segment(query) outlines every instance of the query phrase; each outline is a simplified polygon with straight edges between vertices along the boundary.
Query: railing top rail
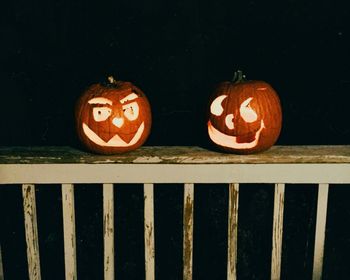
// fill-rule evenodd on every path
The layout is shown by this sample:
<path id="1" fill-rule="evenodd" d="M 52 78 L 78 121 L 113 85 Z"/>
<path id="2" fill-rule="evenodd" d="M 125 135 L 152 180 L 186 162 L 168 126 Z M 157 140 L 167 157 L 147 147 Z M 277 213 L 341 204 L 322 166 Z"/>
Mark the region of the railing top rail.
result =
<path id="1" fill-rule="evenodd" d="M 144 146 L 134 151 L 128 153 L 116 155 L 95 155 L 75 148 L 63 146 L 7 147 L 0 147 L 0 164 L 62 164 L 66 163 L 91 164 L 175 164 L 238 164 L 303 163 L 350 163 L 350 145 L 316 145 L 314 146 L 275 146 L 265 152 L 249 155 L 238 155 L 219 152 L 195 146 Z"/>

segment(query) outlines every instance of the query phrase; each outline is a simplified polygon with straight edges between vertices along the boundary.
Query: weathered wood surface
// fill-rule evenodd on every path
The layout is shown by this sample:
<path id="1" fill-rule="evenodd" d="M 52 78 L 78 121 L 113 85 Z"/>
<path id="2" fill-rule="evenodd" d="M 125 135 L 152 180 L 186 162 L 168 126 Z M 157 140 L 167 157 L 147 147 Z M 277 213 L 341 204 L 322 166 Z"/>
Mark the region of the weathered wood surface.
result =
<path id="1" fill-rule="evenodd" d="M 279 280 L 281 275 L 281 270 L 282 250 L 283 228 L 284 207 L 285 185 L 283 184 L 275 184 L 274 197 L 274 207 L 273 222 L 272 243 L 272 247 L 271 270 L 271 280 Z"/>
<path id="2" fill-rule="evenodd" d="M 22 187 L 24 214 L 25 231 L 27 248 L 28 269 L 29 279 L 32 280 L 41 280 L 39 249 L 39 244 L 37 222 L 36 204 L 35 193 L 35 186 L 32 184 L 24 184 Z"/>
<path id="3" fill-rule="evenodd" d="M 319 280 L 322 278 L 323 262 L 324 252 L 324 248 L 326 229 L 328 198 L 329 184 L 319 184 L 318 190 L 318 194 L 317 211 L 316 218 L 315 241 L 314 253 L 313 270 L 313 275 L 312 280 Z"/>
<path id="4" fill-rule="evenodd" d="M 64 241 L 65 263 L 65 280 L 77 280 L 77 271 L 76 248 L 76 240 L 75 221 L 74 190 L 74 186 L 71 184 L 62 184 L 62 197 L 63 219 Z"/>
<path id="5" fill-rule="evenodd" d="M 103 184 L 103 223 L 104 245 L 104 280 L 115 280 L 114 271 L 114 188 L 113 184 Z"/>
<path id="6" fill-rule="evenodd" d="M 155 280 L 155 247 L 154 224 L 154 188 L 153 184 L 144 184 L 144 231 L 145 253 L 145 280 Z"/>
<path id="7" fill-rule="evenodd" d="M 85 152 L 81 150 L 68 147 L 0 147 L 0 164 L 20 164 L 69 163 L 84 163 L 99 164 L 104 163 L 108 164 L 112 163 L 161 164 L 184 164 L 251 163 L 350 163 L 350 145 L 329 146 L 275 146 L 265 152 L 249 155 L 237 155 L 219 152 L 198 147 L 178 146 L 144 146 L 134 151 L 118 155 L 97 155 Z"/>
<path id="8" fill-rule="evenodd" d="M 229 209 L 228 218 L 228 252 L 227 275 L 227 280 L 237 280 L 237 271 L 236 267 L 237 261 L 237 249 L 238 227 L 238 217 L 239 195 L 239 183 L 230 183 L 229 186 L 229 204 L 228 211 Z"/>
<path id="9" fill-rule="evenodd" d="M 0 164 L 0 187 L 4 184 L 21 184 L 29 182 L 34 184 L 91 183 L 168 183 L 190 182 L 195 183 L 230 183 L 234 182 L 247 183 L 274 183 L 279 182 L 296 184 L 299 183 L 326 183 L 335 184 L 350 183 L 350 163 L 308 163 L 254 164 L 224 164 L 220 163 L 216 164 L 117 164 L 113 163 L 109 164 L 84 164 L 68 163 L 66 164 Z"/>
<path id="10" fill-rule="evenodd" d="M 194 212 L 194 183 L 186 183 L 184 186 L 184 199 L 183 222 L 183 280 L 192 280 L 192 274 L 193 270 L 192 266 L 193 262 L 193 226 L 194 220 L 193 222 Z"/>

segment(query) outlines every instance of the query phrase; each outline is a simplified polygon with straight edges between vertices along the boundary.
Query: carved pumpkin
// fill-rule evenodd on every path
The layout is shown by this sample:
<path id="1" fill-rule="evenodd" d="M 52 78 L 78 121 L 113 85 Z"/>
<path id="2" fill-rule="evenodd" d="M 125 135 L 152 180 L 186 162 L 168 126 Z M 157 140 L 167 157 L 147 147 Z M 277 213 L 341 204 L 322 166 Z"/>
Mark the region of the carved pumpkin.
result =
<path id="1" fill-rule="evenodd" d="M 75 111 L 76 117 L 76 127 L 79 139 L 87 149 L 93 152 L 103 154 L 115 154 L 130 151 L 138 148 L 144 143 L 149 135 L 152 121 L 150 105 L 144 93 L 130 82 L 116 81 L 110 76 L 108 84 L 93 84 L 83 93 L 77 103 Z"/>
<path id="2" fill-rule="evenodd" d="M 282 113 L 280 101 L 278 96 L 274 89 L 267 83 L 263 81 L 246 81 L 241 71 L 237 71 L 233 81 L 229 82 L 223 82 L 217 86 L 210 100 L 207 125 L 209 137 L 215 146 L 225 151 L 241 154 L 247 154 L 266 150 L 272 146 L 277 140 L 280 133 L 282 121 Z"/>

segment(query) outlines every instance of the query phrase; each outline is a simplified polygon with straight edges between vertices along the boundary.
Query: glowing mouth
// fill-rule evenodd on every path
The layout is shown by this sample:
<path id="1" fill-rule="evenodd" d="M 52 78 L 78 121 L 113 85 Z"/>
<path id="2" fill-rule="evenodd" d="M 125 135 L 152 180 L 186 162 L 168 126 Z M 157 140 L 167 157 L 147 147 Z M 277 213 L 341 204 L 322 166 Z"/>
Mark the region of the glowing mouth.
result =
<path id="1" fill-rule="evenodd" d="M 85 135 L 92 141 L 96 144 L 101 146 L 114 147 L 126 147 L 131 146 L 137 143 L 141 137 L 143 133 L 144 129 L 144 121 L 139 127 L 137 131 L 132 139 L 129 143 L 127 143 L 117 134 L 111 138 L 107 143 L 103 140 L 84 123 L 82 124 Z"/>
<path id="2" fill-rule="evenodd" d="M 247 149 L 255 147 L 258 143 L 261 131 L 265 128 L 263 120 L 261 120 L 261 124 L 259 129 L 255 134 L 254 140 L 250 142 L 246 143 L 238 143 L 237 141 L 237 137 L 224 134 L 219 131 L 212 125 L 210 121 L 208 121 L 208 132 L 210 137 L 213 142 L 221 146 L 237 149 Z"/>

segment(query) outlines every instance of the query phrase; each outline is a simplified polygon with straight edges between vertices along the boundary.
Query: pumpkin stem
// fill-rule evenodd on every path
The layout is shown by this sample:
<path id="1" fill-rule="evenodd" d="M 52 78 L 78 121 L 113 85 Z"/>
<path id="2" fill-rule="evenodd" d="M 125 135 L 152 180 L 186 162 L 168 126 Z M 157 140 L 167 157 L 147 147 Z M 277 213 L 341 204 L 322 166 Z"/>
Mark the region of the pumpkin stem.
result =
<path id="1" fill-rule="evenodd" d="M 108 78 L 108 82 L 111 84 L 114 84 L 114 86 L 117 82 L 114 78 L 113 76 L 109 76 Z"/>
<path id="2" fill-rule="evenodd" d="M 246 80 L 245 77 L 246 79 L 246 77 L 241 70 L 237 70 L 234 74 L 232 81 L 234 83 L 239 83 Z"/>

